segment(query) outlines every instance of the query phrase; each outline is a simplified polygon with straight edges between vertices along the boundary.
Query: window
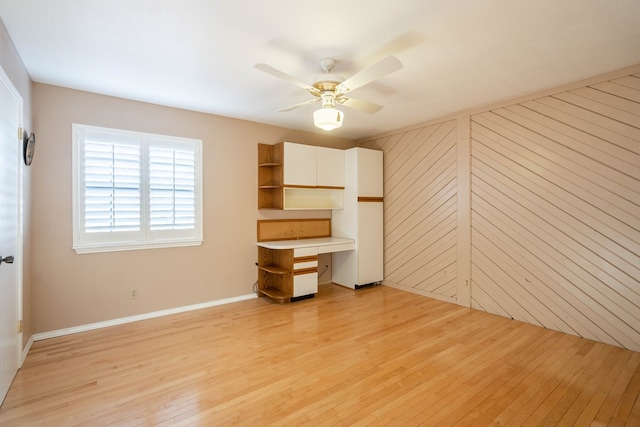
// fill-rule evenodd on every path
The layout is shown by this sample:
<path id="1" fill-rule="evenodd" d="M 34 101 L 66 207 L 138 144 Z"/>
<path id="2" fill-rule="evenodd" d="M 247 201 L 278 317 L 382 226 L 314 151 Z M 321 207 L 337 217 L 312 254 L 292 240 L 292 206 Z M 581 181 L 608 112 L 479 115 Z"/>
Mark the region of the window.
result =
<path id="1" fill-rule="evenodd" d="M 76 124 L 73 125 L 73 248 L 79 253 L 99 252 L 163 247 L 199 245 L 202 241 L 202 191 L 201 168 L 202 141 Z"/>

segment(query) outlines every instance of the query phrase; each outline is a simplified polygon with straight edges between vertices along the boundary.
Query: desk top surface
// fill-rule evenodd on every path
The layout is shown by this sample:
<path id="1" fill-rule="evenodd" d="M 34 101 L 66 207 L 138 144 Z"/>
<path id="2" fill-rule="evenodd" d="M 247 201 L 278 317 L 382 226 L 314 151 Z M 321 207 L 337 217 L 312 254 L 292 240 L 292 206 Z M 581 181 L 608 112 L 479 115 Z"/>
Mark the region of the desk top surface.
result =
<path id="1" fill-rule="evenodd" d="M 318 247 L 336 245 L 355 244 L 355 240 L 353 239 L 334 237 L 326 237 L 322 238 L 316 238 L 302 239 L 288 240 L 270 241 L 258 242 L 256 245 L 270 249 L 295 249 L 311 247 Z"/>

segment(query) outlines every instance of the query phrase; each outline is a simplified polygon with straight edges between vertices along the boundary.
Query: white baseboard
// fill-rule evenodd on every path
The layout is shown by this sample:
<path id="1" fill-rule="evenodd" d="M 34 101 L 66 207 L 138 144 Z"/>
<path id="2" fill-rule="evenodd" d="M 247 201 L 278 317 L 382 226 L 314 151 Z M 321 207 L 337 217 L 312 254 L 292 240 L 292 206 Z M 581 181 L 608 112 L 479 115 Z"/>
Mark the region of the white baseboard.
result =
<path id="1" fill-rule="evenodd" d="M 240 296 L 201 303 L 137 315 L 131 316 L 100 322 L 35 334 L 31 337 L 23 355 L 25 358 L 27 352 L 33 342 L 56 337 L 108 327 L 128 323 L 169 315 L 211 307 L 250 299 L 257 298 L 257 294 L 249 294 Z"/>

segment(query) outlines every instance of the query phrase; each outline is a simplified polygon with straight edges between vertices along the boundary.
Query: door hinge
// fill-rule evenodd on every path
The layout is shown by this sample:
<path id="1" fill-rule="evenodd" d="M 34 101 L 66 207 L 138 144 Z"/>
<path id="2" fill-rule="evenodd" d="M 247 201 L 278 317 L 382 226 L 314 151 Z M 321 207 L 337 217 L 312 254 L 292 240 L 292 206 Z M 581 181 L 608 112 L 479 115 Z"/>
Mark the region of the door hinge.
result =
<path id="1" fill-rule="evenodd" d="M 18 333 L 22 333 L 23 331 L 23 321 L 21 320 L 17 322 L 17 331 Z"/>

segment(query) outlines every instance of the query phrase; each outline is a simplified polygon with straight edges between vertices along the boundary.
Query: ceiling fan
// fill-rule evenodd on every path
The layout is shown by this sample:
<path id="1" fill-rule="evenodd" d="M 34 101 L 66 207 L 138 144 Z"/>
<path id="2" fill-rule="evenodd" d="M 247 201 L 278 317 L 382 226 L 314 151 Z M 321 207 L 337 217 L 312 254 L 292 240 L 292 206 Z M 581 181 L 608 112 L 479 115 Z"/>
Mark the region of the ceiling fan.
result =
<path id="1" fill-rule="evenodd" d="M 323 58 L 320 62 L 320 66 L 325 71 L 327 78 L 309 85 L 267 64 L 261 63 L 253 67 L 307 90 L 315 98 L 278 110 L 282 112 L 289 111 L 321 101 L 322 108 L 314 112 L 314 125 L 325 130 L 330 130 L 340 127 L 343 121 L 343 112 L 336 109 L 336 104 L 372 114 L 380 110 L 382 106 L 369 102 L 346 96 L 349 92 L 383 77 L 402 68 L 402 63 L 393 56 L 389 55 L 364 69 L 342 82 L 335 80 L 330 74 L 336 64 L 336 59 L 329 57 Z"/>

